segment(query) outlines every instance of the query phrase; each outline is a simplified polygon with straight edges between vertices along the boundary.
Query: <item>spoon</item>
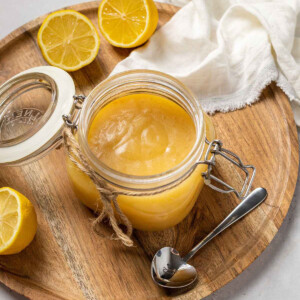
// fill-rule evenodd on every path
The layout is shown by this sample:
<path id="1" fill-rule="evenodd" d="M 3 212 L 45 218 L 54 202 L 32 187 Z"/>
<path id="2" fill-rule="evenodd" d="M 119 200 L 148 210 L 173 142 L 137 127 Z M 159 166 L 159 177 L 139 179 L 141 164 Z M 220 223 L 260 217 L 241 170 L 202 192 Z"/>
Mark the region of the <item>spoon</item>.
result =
<path id="1" fill-rule="evenodd" d="M 267 196 L 267 191 L 263 188 L 257 188 L 246 197 L 223 221 L 200 242 L 183 258 L 180 256 L 177 250 L 171 247 L 164 247 L 157 252 L 153 258 L 151 266 L 151 272 L 152 278 L 156 284 L 166 288 L 180 288 L 185 287 L 193 283 L 197 277 L 197 270 L 186 262 L 193 257 L 196 253 L 199 250 L 216 236 L 255 208 L 265 200 Z"/>

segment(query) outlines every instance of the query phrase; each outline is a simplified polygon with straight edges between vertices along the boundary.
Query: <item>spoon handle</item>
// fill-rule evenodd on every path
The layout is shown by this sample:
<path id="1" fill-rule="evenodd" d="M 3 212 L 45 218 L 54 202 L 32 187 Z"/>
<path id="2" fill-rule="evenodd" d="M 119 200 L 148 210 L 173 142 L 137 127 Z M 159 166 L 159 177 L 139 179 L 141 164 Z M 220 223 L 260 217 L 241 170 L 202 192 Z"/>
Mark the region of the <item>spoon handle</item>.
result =
<path id="1" fill-rule="evenodd" d="M 195 253 L 210 241 L 216 236 L 224 230 L 240 219 L 251 211 L 264 201 L 267 197 L 267 193 L 266 189 L 262 188 L 257 188 L 247 196 L 228 216 L 212 231 L 201 241 L 182 259 L 186 262 L 195 255 Z"/>

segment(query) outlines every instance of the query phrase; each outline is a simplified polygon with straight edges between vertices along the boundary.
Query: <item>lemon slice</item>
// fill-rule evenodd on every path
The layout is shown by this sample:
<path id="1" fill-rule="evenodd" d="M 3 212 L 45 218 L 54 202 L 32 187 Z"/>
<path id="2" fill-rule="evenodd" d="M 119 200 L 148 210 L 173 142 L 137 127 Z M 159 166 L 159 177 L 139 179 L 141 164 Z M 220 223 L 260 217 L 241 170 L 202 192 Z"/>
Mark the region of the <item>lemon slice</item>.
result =
<path id="1" fill-rule="evenodd" d="M 109 43 L 115 46 L 120 47 L 127 48 L 139 46 L 148 40 L 156 29 L 158 20 L 158 12 L 153 0 L 103 0 L 99 6 L 98 19 L 100 30 Z"/>
<path id="2" fill-rule="evenodd" d="M 25 196 L 10 188 L 6 187 L 0 189 L 0 255 L 9 254 L 14 254 L 19 252 L 29 245 L 29 244 L 33 239 L 37 229 L 37 217 L 33 206 L 29 200 Z"/>
<path id="3" fill-rule="evenodd" d="M 91 63 L 97 55 L 100 45 L 100 39 L 95 27 L 89 19 L 81 13 L 71 10 L 62 10 L 50 14 L 43 22 L 39 30 L 37 39 L 40 48 L 45 59 L 49 64 L 63 69 L 67 71 L 75 71 Z"/>

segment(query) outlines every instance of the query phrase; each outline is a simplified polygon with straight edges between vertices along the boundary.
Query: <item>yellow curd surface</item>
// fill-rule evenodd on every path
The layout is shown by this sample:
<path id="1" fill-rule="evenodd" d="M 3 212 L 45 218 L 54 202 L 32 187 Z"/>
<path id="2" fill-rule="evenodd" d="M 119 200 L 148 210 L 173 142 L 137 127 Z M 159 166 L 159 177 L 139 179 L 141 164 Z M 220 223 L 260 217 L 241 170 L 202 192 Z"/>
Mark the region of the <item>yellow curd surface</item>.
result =
<path id="1" fill-rule="evenodd" d="M 111 102 L 101 109 L 92 121 L 88 134 L 88 143 L 91 149 L 98 159 L 109 167 L 125 174 L 142 176 L 159 174 L 176 166 L 184 160 L 191 150 L 196 140 L 196 130 L 192 119 L 184 109 L 175 103 L 163 97 L 149 94 L 134 94 L 119 98 Z M 133 196 L 119 195 L 117 199 L 121 209 L 127 216 L 135 228 L 142 230 L 148 230 L 152 231 L 165 229 L 175 225 L 184 219 L 192 208 L 205 182 L 200 174 L 208 169 L 206 165 L 199 165 L 188 178 L 177 186 L 159 194 L 148 196 Z M 94 185 L 88 176 L 83 173 L 68 159 L 67 168 L 75 192 L 80 201 L 92 209 L 101 208 L 101 201 Z M 206 135 L 209 140 L 214 139 L 214 130 L 210 119 L 205 114 Z"/>

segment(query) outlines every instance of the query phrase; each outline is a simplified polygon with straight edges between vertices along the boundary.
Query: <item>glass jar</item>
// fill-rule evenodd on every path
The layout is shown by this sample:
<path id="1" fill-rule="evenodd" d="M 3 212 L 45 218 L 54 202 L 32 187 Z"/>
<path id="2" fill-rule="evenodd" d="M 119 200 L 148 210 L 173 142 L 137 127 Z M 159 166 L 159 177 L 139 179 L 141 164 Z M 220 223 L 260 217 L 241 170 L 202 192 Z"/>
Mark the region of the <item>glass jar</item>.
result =
<path id="1" fill-rule="evenodd" d="M 9 80 L 0 87 L 0 165 L 16 165 L 37 159 L 61 143 L 63 126 L 69 126 L 73 129 L 81 151 L 92 168 L 111 187 L 119 193 L 117 200 L 122 211 L 136 229 L 154 231 L 161 230 L 174 226 L 183 220 L 192 209 L 205 182 L 214 189 L 223 192 L 235 192 L 240 199 L 246 196 L 250 188 L 254 175 L 250 178 L 247 169 L 253 166 L 244 166 L 237 156 L 223 148 L 220 142 L 215 140 L 215 131 L 211 120 L 202 110 L 194 95 L 179 81 L 163 73 L 146 70 L 137 70 L 121 73 L 111 77 L 100 83 L 86 98 L 80 108 L 77 101 L 84 98 L 75 96 L 75 86 L 69 74 L 60 69 L 53 67 L 38 67 L 23 72 Z M 176 103 L 186 111 L 193 121 L 196 132 L 196 138 L 192 149 L 182 162 L 173 168 L 162 173 L 149 176 L 135 176 L 122 173 L 110 168 L 99 160 L 89 148 L 87 136 L 92 121 L 99 111 L 105 106 L 120 97 L 138 93 L 144 93 L 162 96 Z M 74 190 L 79 200 L 93 210 L 101 210 L 102 203 L 98 192 L 90 177 L 81 171 L 71 160 L 67 157 L 67 171 Z M 221 154 L 243 170 L 246 174 L 246 180 L 240 193 L 211 174 L 216 154 Z M 218 187 L 212 184 L 212 179 L 220 183 L 227 189 Z M 40 96 L 30 97 L 23 96 L 33 91 Z M 39 107 L 48 96 L 47 105 L 43 108 Z M 127 195 L 133 191 L 135 195 Z"/>
<path id="2" fill-rule="evenodd" d="M 128 192 L 144 193 L 146 191 L 152 191 L 154 195 L 146 196 L 137 196 L 119 195 L 117 199 L 121 209 L 135 228 L 142 230 L 161 230 L 174 226 L 184 219 L 193 207 L 204 184 L 204 180 L 201 174 L 207 170 L 207 165 L 198 165 L 195 169 L 195 163 L 203 158 L 205 151 L 205 137 L 212 141 L 215 137 L 214 128 L 210 118 L 205 114 L 190 91 L 181 83 L 168 75 L 157 72 L 144 70 L 135 70 L 118 74 L 105 80 L 92 91 L 85 100 L 78 123 L 78 142 L 84 154 L 96 172 L 104 178 L 116 189 Z M 149 176 L 135 176 L 121 173 L 108 167 L 98 160 L 89 147 L 87 137 L 91 123 L 99 111 L 109 103 L 121 97 L 138 93 L 144 93 L 162 96 L 180 105 L 192 118 L 196 131 L 196 138 L 193 148 L 186 158 L 177 166 L 160 174 Z M 68 159 L 67 170 L 75 192 L 80 201 L 94 210 L 102 206 L 99 194 L 90 178 L 80 170 Z M 156 191 L 163 187 L 167 188 L 188 174 L 190 174 L 186 179 L 174 187 L 156 195 Z"/>

